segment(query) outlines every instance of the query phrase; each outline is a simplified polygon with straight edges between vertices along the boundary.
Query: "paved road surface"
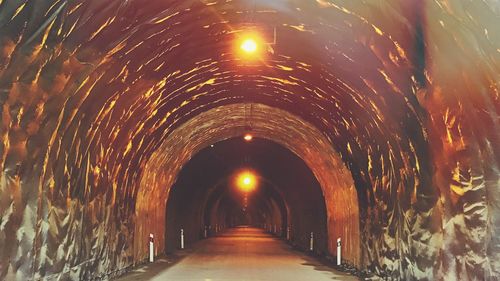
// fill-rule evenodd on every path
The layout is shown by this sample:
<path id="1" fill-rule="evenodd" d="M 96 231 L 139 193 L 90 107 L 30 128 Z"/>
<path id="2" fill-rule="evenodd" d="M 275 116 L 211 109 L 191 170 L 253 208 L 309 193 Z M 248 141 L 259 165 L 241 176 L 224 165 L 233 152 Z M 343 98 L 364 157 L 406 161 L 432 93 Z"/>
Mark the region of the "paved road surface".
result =
<path id="1" fill-rule="evenodd" d="M 161 259 L 152 264 L 138 268 L 119 279 L 121 281 L 144 280 L 198 281 L 305 281 L 358 280 L 357 278 L 334 270 L 322 264 L 310 257 L 293 250 L 284 242 L 264 233 L 262 230 L 253 228 L 236 228 L 228 231 L 221 236 L 205 240 L 197 244 L 195 249 L 189 250 L 177 262 Z"/>

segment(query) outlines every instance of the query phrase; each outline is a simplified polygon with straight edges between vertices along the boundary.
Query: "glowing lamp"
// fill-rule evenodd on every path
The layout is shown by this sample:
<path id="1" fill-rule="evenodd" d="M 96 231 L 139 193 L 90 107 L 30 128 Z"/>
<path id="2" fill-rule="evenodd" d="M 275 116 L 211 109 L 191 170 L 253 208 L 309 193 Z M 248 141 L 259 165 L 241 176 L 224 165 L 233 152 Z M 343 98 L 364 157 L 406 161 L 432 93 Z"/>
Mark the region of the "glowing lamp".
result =
<path id="1" fill-rule="evenodd" d="M 244 140 L 247 141 L 248 141 L 248 142 L 253 140 L 253 136 L 250 134 L 245 134 L 244 136 Z"/>
<path id="2" fill-rule="evenodd" d="M 259 34 L 255 32 L 251 31 L 242 34 L 237 37 L 235 42 L 236 54 L 242 59 L 251 61 L 257 59 L 262 59 L 262 47 L 265 43 Z"/>
<path id="3" fill-rule="evenodd" d="M 258 44 L 256 40 L 252 38 L 248 38 L 244 40 L 243 41 L 240 46 L 241 50 L 248 54 L 250 54 L 255 53 L 258 49 Z"/>
<path id="4" fill-rule="evenodd" d="M 255 174 L 253 172 L 249 171 L 243 171 L 238 174 L 236 180 L 237 187 L 243 192 L 246 193 L 250 193 L 248 192 L 254 191 L 257 185 L 257 178 Z"/>

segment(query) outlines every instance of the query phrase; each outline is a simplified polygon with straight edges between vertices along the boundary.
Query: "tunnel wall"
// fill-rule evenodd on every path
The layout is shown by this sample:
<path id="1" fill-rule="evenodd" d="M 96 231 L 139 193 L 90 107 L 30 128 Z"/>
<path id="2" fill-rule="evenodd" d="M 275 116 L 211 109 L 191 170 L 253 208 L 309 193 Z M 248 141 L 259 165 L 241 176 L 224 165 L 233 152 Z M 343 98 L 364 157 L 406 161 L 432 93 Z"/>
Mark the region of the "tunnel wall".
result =
<path id="1" fill-rule="evenodd" d="M 207 234 L 211 235 L 215 235 L 217 230 L 215 226 L 220 223 L 216 216 L 217 210 L 223 195 L 224 189 L 223 190 L 219 184 L 214 187 L 218 189 L 213 191 L 209 191 L 210 195 L 208 195 L 206 200 L 202 207 L 203 213 L 203 222 L 204 226 L 209 226 Z M 169 215 L 167 212 L 167 216 Z"/>
<path id="2" fill-rule="evenodd" d="M 437 277 L 446 280 L 499 280 L 500 276 L 500 192 L 499 154 L 500 150 L 500 130 L 498 115 L 500 107 L 499 85 L 500 79 L 500 38 L 498 28 L 500 7 L 497 2 L 486 1 L 480 4 L 453 2 L 445 6 L 430 2 L 427 8 L 425 36 L 429 39 L 426 51 L 429 58 L 426 66 L 429 83 L 426 88 L 419 91 L 417 97 L 429 114 L 427 125 L 433 155 L 434 166 L 433 181 L 439 193 L 439 199 L 429 213 L 429 219 L 440 223 L 431 228 L 432 235 L 425 239 L 421 235 L 419 241 L 442 246 L 436 254 L 439 266 Z M 490 31 L 497 34 L 490 36 Z M 423 245 L 422 250 L 428 247 Z"/>
<path id="3" fill-rule="evenodd" d="M 276 202 L 274 200 L 270 200 L 270 206 L 271 210 L 270 215 L 266 221 L 265 222 L 268 227 L 269 231 L 275 235 L 280 236 L 282 236 L 282 226 L 284 222 L 284 218 L 282 213 Z"/>
<path id="4" fill-rule="evenodd" d="M 226 213 L 223 207 L 222 208 L 224 202 L 222 201 L 223 197 L 220 197 L 216 202 L 216 203 L 211 211 L 210 209 L 210 221 L 212 225 L 212 230 L 211 234 L 216 235 L 220 232 L 219 228 L 226 222 Z"/>
<path id="5" fill-rule="evenodd" d="M 187 182 L 185 181 L 181 183 L 177 182 L 172 188 L 166 207 L 166 213 L 171 215 L 166 217 L 166 228 L 164 237 L 158 237 L 158 239 L 165 240 L 166 246 L 163 252 L 170 253 L 180 249 L 180 231 L 183 230 L 185 246 L 189 246 L 200 239 L 203 234 L 203 205 L 206 195 L 203 189 L 195 188 L 189 188 L 186 185 L 194 184 L 187 179 Z M 164 253 L 160 250 L 160 254 Z"/>
<path id="6" fill-rule="evenodd" d="M 270 2 L 266 11 L 286 12 L 292 18 L 279 23 L 290 35 L 286 38 L 315 54 L 327 52 L 328 56 L 315 61 L 287 61 L 288 53 L 269 64 L 273 71 L 254 80 L 231 75 L 232 83 L 266 94 L 249 99 L 285 108 L 288 102 L 301 105 L 294 113 L 309 120 L 330 138 L 354 177 L 361 198 L 366 198 L 367 210 L 361 210 L 362 264 L 379 274 L 405 280 L 494 280 L 500 275 L 499 182 L 499 75 L 498 3 L 494 1 L 374 1 L 352 1 Z M 231 4 L 212 5 L 188 1 L 111 1 L 20 1 L 0 2 L 0 100 L 2 112 L 0 154 L 0 278 L 11 280 L 29 280 L 43 277 L 75 279 L 111 274 L 140 261 L 142 257 L 134 249 L 144 248 L 147 225 L 137 233 L 136 202 L 139 185 L 144 192 L 157 184 L 170 181 L 174 174 L 164 174 L 150 182 L 140 183 L 145 165 L 150 155 L 176 126 L 204 109 L 226 102 L 243 102 L 241 95 L 221 91 L 219 85 L 233 85 L 224 79 L 221 83 L 192 74 L 206 75 L 219 69 L 209 48 L 199 52 L 199 42 L 176 41 L 200 29 L 209 38 L 197 37 L 208 42 L 221 42 L 209 36 L 225 34 L 211 12 L 224 9 L 232 16 Z M 163 215 L 148 211 L 147 221 L 163 221 Z M 313 87 L 318 76 L 323 81 L 338 81 L 325 87 Z M 321 20 L 308 22 L 308 18 L 317 18 L 299 11 L 310 11 Z M 186 67 L 171 63 L 181 56 Z M 201 100 L 204 107 L 195 109 L 190 106 Z M 168 34 L 159 40 L 145 40 L 163 35 L 158 29 Z M 310 81 L 298 87 L 297 77 Z M 157 203 L 165 195 L 148 197 Z M 332 41 L 320 47 L 322 37 Z M 278 102 L 269 93 L 282 95 Z M 202 18 L 208 22 L 197 23 L 193 18 Z M 291 67 L 297 75 L 289 77 Z M 261 13 L 273 17 L 278 13 Z M 294 89 L 302 95 L 291 95 Z"/>

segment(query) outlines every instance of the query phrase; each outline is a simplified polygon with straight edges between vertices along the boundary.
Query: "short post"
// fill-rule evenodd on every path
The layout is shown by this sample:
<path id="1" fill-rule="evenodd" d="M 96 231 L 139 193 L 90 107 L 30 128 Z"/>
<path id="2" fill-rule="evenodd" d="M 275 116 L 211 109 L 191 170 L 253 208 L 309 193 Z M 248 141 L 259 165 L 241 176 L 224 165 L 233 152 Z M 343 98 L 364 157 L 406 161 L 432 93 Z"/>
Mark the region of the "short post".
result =
<path id="1" fill-rule="evenodd" d="M 180 248 L 183 249 L 184 249 L 184 231 L 185 230 L 181 229 L 180 234 Z"/>
<path id="2" fill-rule="evenodd" d="M 204 228 L 204 238 L 207 238 L 208 236 L 208 228 L 206 225 Z"/>
<path id="3" fill-rule="evenodd" d="M 311 232 L 310 237 L 310 251 L 313 251 L 314 249 L 314 234 L 315 233 Z"/>
<path id="4" fill-rule="evenodd" d="M 290 226 L 289 227 L 288 225 L 286 234 L 286 238 L 289 242 L 290 238 Z"/>
<path id="5" fill-rule="evenodd" d="M 274 232 L 276 235 L 277 231 L 277 227 L 278 226 L 274 225 Z"/>
<path id="6" fill-rule="evenodd" d="M 149 239 L 149 262 L 154 262 L 154 235 L 151 233 L 150 232 Z"/>
<path id="7" fill-rule="evenodd" d="M 341 238 L 338 238 L 337 241 L 337 265 L 341 265 Z"/>

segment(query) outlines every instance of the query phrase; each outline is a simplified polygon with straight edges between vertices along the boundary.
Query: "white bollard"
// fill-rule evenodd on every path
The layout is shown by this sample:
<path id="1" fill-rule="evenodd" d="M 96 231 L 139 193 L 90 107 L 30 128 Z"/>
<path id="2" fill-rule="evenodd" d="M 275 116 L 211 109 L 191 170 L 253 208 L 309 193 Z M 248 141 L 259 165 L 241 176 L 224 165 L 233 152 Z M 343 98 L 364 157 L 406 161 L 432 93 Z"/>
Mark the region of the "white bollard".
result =
<path id="1" fill-rule="evenodd" d="M 185 230 L 181 229 L 180 236 L 180 245 L 181 249 L 184 249 L 184 231 Z"/>
<path id="2" fill-rule="evenodd" d="M 315 233 L 311 232 L 310 237 L 310 251 L 313 251 L 314 249 L 314 234 Z"/>
<path id="3" fill-rule="evenodd" d="M 207 238 L 208 236 L 208 228 L 209 227 L 205 226 L 204 231 L 204 238 Z"/>
<path id="4" fill-rule="evenodd" d="M 150 232 L 149 239 L 149 262 L 154 262 L 154 235 L 151 233 Z"/>
<path id="5" fill-rule="evenodd" d="M 274 234 L 278 233 L 277 232 L 277 227 L 278 226 L 274 225 Z"/>
<path id="6" fill-rule="evenodd" d="M 338 238 L 337 241 L 337 265 L 341 265 L 341 238 Z"/>
<path id="7" fill-rule="evenodd" d="M 286 239 L 289 240 L 290 240 L 290 226 L 287 227 Z"/>

